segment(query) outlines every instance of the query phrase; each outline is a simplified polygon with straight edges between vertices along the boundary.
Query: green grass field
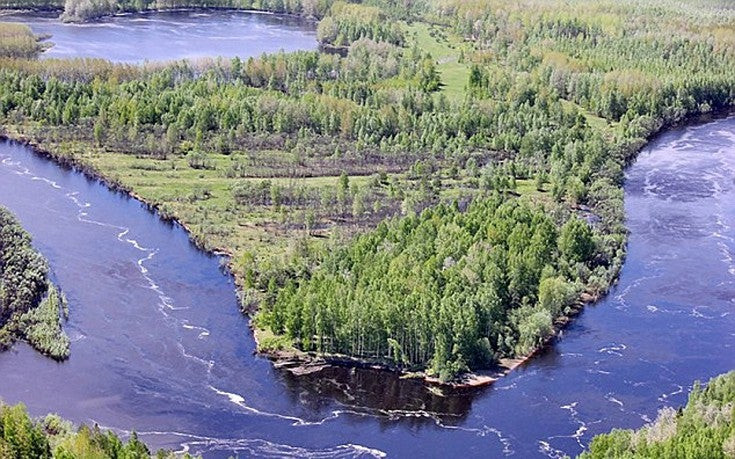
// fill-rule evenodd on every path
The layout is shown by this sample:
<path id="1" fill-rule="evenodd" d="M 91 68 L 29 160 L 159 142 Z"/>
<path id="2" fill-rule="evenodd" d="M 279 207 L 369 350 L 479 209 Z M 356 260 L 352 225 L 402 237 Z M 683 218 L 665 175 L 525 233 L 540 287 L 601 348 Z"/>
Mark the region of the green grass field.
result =
<path id="1" fill-rule="evenodd" d="M 464 63 L 460 63 L 460 51 L 464 46 L 460 38 L 450 34 L 444 29 L 424 23 L 415 23 L 407 26 L 408 36 L 413 38 L 420 49 L 430 53 L 437 64 L 437 68 L 441 75 L 442 85 L 442 93 L 451 99 L 462 99 L 469 74 L 469 67 Z"/>

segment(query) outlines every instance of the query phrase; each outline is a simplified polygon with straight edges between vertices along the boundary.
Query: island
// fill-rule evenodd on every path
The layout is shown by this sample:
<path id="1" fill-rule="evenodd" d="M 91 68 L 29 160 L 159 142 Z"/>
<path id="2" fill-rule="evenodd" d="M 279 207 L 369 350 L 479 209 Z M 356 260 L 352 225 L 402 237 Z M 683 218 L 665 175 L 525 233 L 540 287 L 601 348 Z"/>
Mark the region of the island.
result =
<path id="1" fill-rule="evenodd" d="M 0 350 L 6 349 L 19 339 L 23 339 L 41 353 L 57 360 L 65 360 L 70 354 L 70 340 L 62 329 L 62 321 L 66 319 L 69 313 L 67 301 L 63 293 L 49 279 L 48 261 L 31 245 L 31 237 L 20 225 L 15 217 L 5 208 L 0 206 Z"/>

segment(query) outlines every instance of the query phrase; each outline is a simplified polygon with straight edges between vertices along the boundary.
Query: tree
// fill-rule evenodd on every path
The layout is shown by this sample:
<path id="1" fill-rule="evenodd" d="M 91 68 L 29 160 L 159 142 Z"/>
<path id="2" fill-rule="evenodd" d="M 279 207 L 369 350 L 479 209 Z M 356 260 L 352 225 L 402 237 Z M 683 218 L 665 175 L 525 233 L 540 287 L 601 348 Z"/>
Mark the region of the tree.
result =
<path id="1" fill-rule="evenodd" d="M 572 303 L 577 298 L 577 290 L 562 277 L 551 277 L 540 281 L 538 292 L 538 305 L 542 308 L 551 312 L 552 316 L 558 316 L 564 312 L 564 308 Z"/>
<path id="2" fill-rule="evenodd" d="M 363 192 L 357 191 L 353 197 L 352 208 L 352 213 L 354 218 L 359 219 L 365 212 L 365 208 L 364 197 Z"/>
<path id="3" fill-rule="evenodd" d="M 329 43 L 327 44 L 335 43 L 337 36 L 339 32 L 337 24 L 331 16 L 327 16 L 320 21 L 317 28 L 317 39 L 322 43 Z"/>
<path id="4" fill-rule="evenodd" d="M 587 223 L 575 216 L 572 216 L 561 229 L 559 240 L 559 249 L 562 255 L 567 259 L 573 262 L 585 262 L 589 260 L 594 253 L 595 245 L 594 239 L 592 231 Z"/>

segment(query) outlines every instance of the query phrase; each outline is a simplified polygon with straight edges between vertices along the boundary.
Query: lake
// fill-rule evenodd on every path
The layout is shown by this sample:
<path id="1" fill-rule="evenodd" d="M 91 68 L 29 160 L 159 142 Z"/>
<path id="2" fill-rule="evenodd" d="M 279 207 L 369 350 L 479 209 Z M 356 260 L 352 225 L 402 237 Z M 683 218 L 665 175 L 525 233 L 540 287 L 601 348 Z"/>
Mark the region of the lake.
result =
<path id="1" fill-rule="evenodd" d="M 103 58 L 115 62 L 138 63 L 149 61 L 195 59 L 213 56 L 247 58 L 280 51 L 312 50 L 318 48 L 314 24 L 300 18 L 264 13 L 236 11 L 204 11 L 181 11 L 120 15 L 86 23 L 63 23 L 55 16 L 21 15 L 1 16 L 0 20 L 22 22 L 30 26 L 33 32 L 39 35 L 49 35 L 54 46 L 42 54 L 40 58 Z"/>

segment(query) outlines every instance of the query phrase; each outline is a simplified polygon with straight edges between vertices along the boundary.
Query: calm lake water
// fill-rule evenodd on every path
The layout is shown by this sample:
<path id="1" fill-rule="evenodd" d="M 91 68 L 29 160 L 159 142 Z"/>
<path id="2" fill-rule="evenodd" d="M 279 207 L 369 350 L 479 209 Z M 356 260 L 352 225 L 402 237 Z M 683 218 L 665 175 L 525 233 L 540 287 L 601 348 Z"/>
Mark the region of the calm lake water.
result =
<path id="1" fill-rule="evenodd" d="M 163 222 L 142 204 L 34 154 L 29 148 L 9 141 L 0 142 L 0 204 L 9 207 L 33 236 L 35 245 L 49 258 L 54 278 L 69 297 L 71 316 L 65 328 L 73 340 L 70 360 L 60 364 L 40 356 L 22 342 L 0 356 L 0 397 L 12 404 L 23 400 L 34 415 L 54 411 L 76 422 L 97 423 L 120 432 L 133 427 L 149 445 L 203 453 L 205 457 L 252 456 L 311 457 L 558 457 L 580 453 L 593 435 L 617 427 L 638 427 L 654 418 L 659 408 L 684 404 L 693 380 L 705 380 L 735 366 L 735 117 L 673 130 L 654 140 L 627 172 L 626 205 L 630 235 L 628 258 L 617 287 L 600 303 L 586 309 L 549 350 L 489 388 L 457 393 L 432 392 L 422 384 L 379 372 L 330 368 L 312 375 L 297 378 L 254 355 L 254 343 L 245 318 L 239 313 L 233 280 L 220 269 L 222 260 L 194 249 L 182 227 Z"/>
<path id="2" fill-rule="evenodd" d="M 193 59 L 212 56 L 233 57 L 253 57 L 280 51 L 314 50 L 317 46 L 315 28 L 313 24 L 298 18 L 253 12 L 221 11 L 209 11 L 205 10 L 134 14 L 105 18 L 98 21 L 80 24 L 63 23 L 53 16 L 17 15 L 0 17 L 2 21 L 16 21 L 28 24 L 35 34 L 51 35 L 50 42 L 55 43 L 51 49 L 42 54 L 41 58 L 74 58 L 81 57 L 104 58 L 112 61 L 134 63 L 147 61 Z"/>

